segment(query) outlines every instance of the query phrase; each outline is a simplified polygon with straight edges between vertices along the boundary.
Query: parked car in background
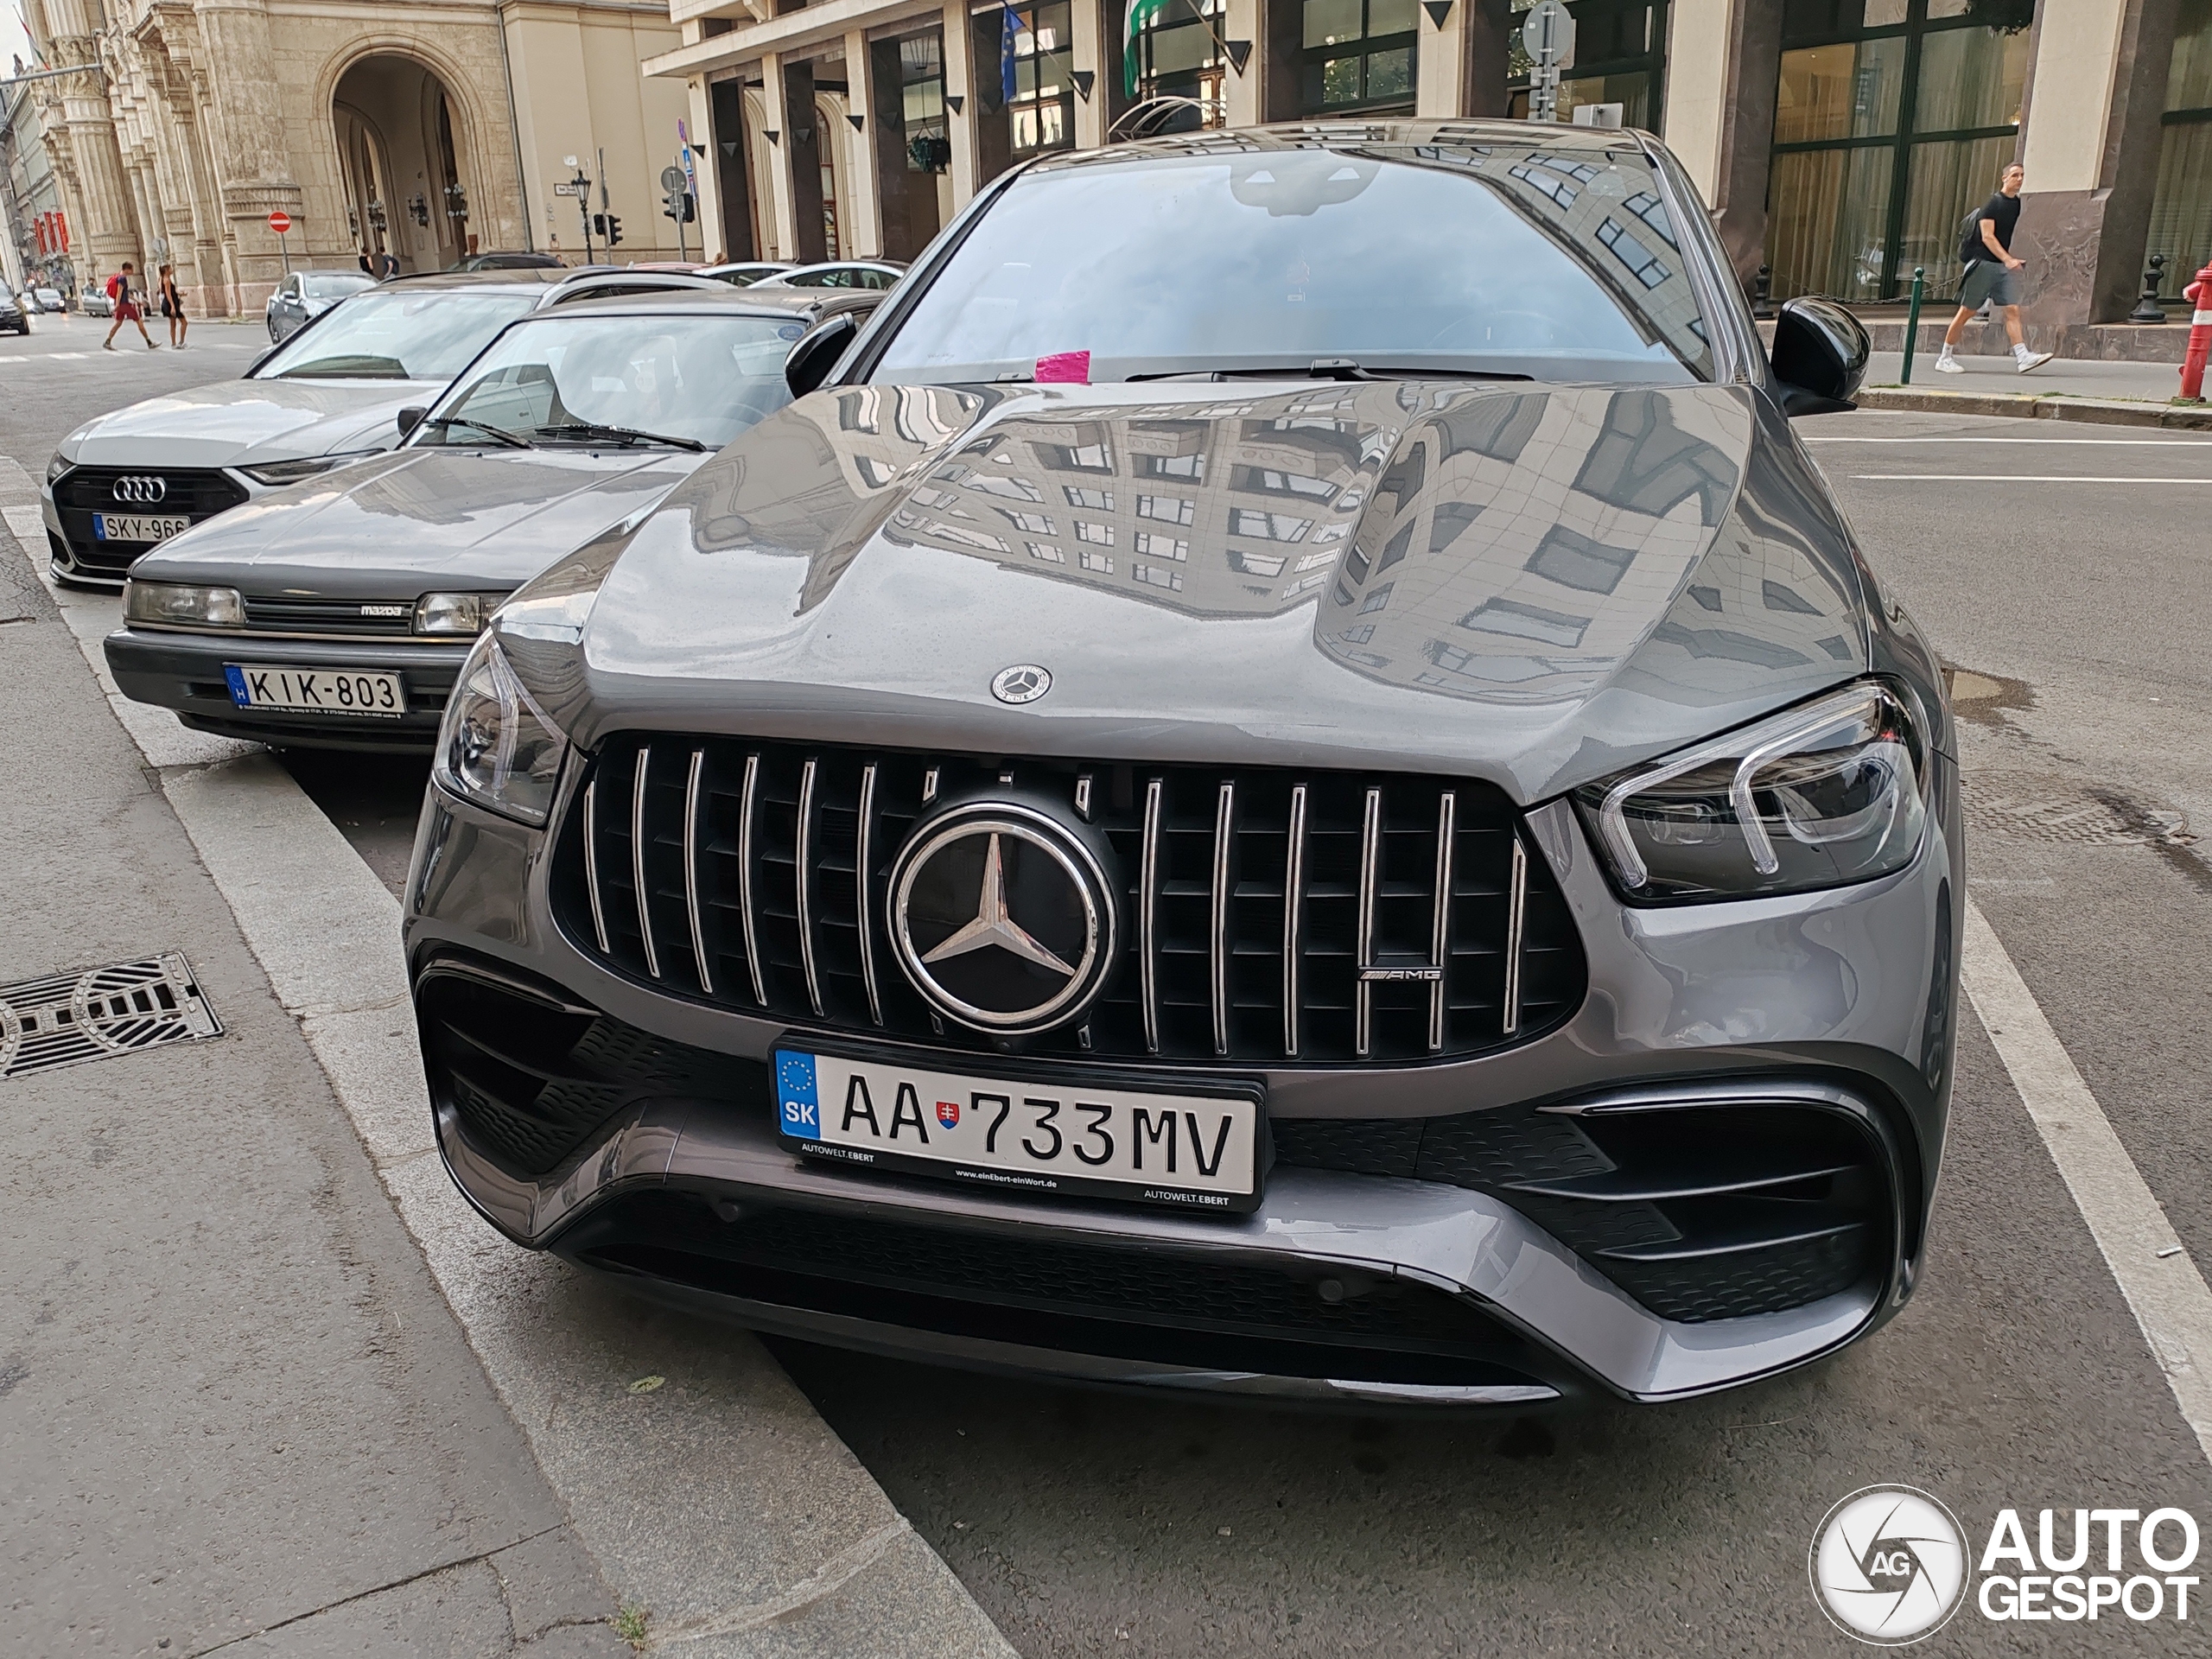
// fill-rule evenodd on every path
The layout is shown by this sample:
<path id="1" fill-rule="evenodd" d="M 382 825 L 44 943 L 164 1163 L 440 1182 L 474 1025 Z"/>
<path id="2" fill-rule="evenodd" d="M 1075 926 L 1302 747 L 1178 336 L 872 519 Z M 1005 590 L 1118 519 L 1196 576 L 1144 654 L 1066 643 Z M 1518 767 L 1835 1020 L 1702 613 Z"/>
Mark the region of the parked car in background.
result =
<path id="1" fill-rule="evenodd" d="M 421 417 L 399 450 L 267 497 L 252 513 L 217 519 L 149 554 L 131 569 L 123 629 L 108 638 L 105 654 L 126 696 L 175 709 L 188 726 L 286 745 L 377 749 L 429 747 L 445 701 L 477 632 L 509 591 L 563 555 L 645 509 L 729 441 L 790 400 L 782 363 L 808 322 L 789 308 L 719 290 L 556 308 L 510 325 Z"/>
<path id="2" fill-rule="evenodd" d="M 341 300 L 376 285 L 376 278 L 358 270 L 295 270 L 285 276 L 265 306 L 265 321 L 272 342 L 280 342 Z"/>
<path id="3" fill-rule="evenodd" d="M 545 305 L 560 305 L 581 301 L 635 297 L 652 294 L 686 292 L 727 292 L 727 285 L 686 270 L 639 266 L 588 270 L 566 277 L 544 299 Z"/>
<path id="4" fill-rule="evenodd" d="M 762 279 L 762 285 L 809 288 L 853 288 L 884 290 L 892 287 L 905 276 L 905 266 L 883 261 L 840 261 L 794 267 Z"/>
<path id="5" fill-rule="evenodd" d="M 492 251 L 468 256 L 448 268 L 454 271 L 475 271 L 497 270 L 563 269 L 565 264 L 556 256 L 543 252 L 525 251 Z"/>
<path id="6" fill-rule="evenodd" d="M 1644 133 L 1377 118 L 1144 141 L 1033 162 L 991 194 L 859 335 L 833 317 L 791 353 L 792 405 L 748 430 L 659 504 L 518 590 L 479 639 L 448 706 L 401 914 L 438 1141 L 449 1171 L 493 1224 L 658 1299 L 816 1342 L 1090 1381 L 1405 1407 L 1681 1398 L 1771 1377 L 1864 1338 L 1923 1284 L 1956 1042 L 1965 862 L 1955 731 L 1936 654 L 1865 559 L 1789 416 L 1847 409 L 1866 366 L 1866 333 L 1833 302 L 1791 300 L 1767 356 L 1720 244 L 1678 163 Z"/>
<path id="7" fill-rule="evenodd" d="M 27 336 L 32 332 L 29 316 L 14 296 L 4 289 L 0 289 L 0 331 Z"/>
<path id="8" fill-rule="evenodd" d="M 702 267 L 696 274 L 740 287 L 750 286 L 769 277 L 779 275 L 798 268 L 787 263 L 762 261 L 747 261 Z"/>
<path id="9" fill-rule="evenodd" d="M 41 286 L 33 290 L 41 310 L 49 313 L 61 313 L 67 310 L 67 301 L 61 291 L 51 287 Z"/>
<path id="10" fill-rule="evenodd" d="M 275 489 L 397 443 L 400 409 L 429 404 L 505 325 L 532 309 L 558 272 L 524 270 L 433 275 L 402 279 L 351 296 L 315 318 L 257 359 L 243 378 L 149 398 L 86 422 L 63 440 L 46 474 L 41 500 L 54 573 L 61 581 L 115 588 L 138 556 L 207 518 Z"/>
<path id="11" fill-rule="evenodd" d="M 98 284 L 87 284 L 79 291 L 78 303 L 80 314 L 88 316 L 113 317 L 116 303 Z"/>

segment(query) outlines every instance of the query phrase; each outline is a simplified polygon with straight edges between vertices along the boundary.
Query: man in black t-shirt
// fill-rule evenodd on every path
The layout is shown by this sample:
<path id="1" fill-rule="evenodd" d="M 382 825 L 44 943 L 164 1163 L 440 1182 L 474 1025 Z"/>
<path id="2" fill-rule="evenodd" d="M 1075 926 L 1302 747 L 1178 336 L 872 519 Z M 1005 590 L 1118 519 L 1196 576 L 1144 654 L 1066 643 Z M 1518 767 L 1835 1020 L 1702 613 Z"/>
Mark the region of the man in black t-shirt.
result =
<path id="1" fill-rule="evenodd" d="M 2011 243 L 2020 210 L 2019 196 L 2024 171 L 2017 162 L 2004 169 L 1997 193 L 1962 226 L 1959 257 L 1964 266 L 1958 310 L 1946 333 L 1936 369 L 1949 373 L 1965 372 L 1954 351 L 1967 321 L 1985 303 L 2003 314 L 2018 372 L 2025 373 L 2050 360 L 2051 353 L 2033 353 L 2025 346 L 2018 312 L 2021 261 L 2011 253 Z"/>

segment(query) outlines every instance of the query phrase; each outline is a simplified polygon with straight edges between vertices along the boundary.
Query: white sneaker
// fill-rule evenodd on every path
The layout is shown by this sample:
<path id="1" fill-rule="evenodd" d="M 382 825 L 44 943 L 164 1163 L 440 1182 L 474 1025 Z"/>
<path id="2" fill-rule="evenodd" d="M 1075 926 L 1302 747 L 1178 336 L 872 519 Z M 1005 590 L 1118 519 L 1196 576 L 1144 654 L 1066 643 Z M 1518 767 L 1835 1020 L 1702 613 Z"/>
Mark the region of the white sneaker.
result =
<path id="1" fill-rule="evenodd" d="M 1963 368 L 1954 358 L 1947 355 L 1940 357 L 1935 366 L 1940 372 L 1955 374 L 1964 373 Z"/>
<path id="2" fill-rule="evenodd" d="M 2055 353 L 2033 353 L 2016 359 L 2017 372 L 2024 373 L 2033 371 L 2051 360 Z"/>

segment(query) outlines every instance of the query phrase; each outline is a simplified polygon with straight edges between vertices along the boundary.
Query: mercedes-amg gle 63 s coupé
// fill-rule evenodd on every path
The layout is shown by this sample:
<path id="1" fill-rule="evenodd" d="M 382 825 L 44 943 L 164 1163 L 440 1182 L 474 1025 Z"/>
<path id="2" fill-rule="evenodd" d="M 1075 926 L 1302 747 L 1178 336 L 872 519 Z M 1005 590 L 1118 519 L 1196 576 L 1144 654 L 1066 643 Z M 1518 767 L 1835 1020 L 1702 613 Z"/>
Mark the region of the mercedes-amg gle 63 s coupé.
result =
<path id="1" fill-rule="evenodd" d="M 1962 866 L 1955 741 L 1936 658 L 1862 556 L 1789 419 L 1851 407 L 1866 337 L 1838 308 L 1793 301 L 1765 352 L 1692 187 L 1648 136 L 1512 124 L 1363 123 L 1180 136 L 1031 162 L 983 190 L 866 323 L 829 319 L 794 345 L 784 371 L 796 397 L 667 494 L 522 587 L 475 644 L 445 714 L 404 906 L 415 1004 L 445 1160 L 487 1221 L 664 1299 L 829 1344 L 1068 1377 L 1306 1398 L 1464 1403 L 1684 1396 L 1776 1373 L 1852 1342 L 1901 1306 L 1922 1264 L 1950 1091 Z"/>

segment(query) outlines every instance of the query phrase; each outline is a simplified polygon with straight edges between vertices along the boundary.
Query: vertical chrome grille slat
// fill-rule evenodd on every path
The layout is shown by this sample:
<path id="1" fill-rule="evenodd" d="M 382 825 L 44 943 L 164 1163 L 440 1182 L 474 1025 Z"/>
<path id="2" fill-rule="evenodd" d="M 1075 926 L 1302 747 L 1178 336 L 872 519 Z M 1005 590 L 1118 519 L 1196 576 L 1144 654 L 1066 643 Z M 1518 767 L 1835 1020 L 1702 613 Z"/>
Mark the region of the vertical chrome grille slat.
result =
<path id="1" fill-rule="evenodd" d="M 1141 999 L 1143 1035 L 1147 1052 L 1160 1052 L 1159 1008 L 1156 964 L 1156 899 L 1160 876 L 1159 863 L 1163 780 L 1156 777 L 1147 781 L 1141 857 L 1139 904 L 1139 934 Z"/>
<path id="2" fill-rule="evenodd" d="M 858 818 L 855 850 L 855 912 L 857 942 L 870 1020 L 879 1028 L 884 1024 L 880 1003 L 872 939 L 871 842 L 878 766 L 872 762 L 863 766 L 857 804 Z"/>
<path id="3" fill-rule="evenodd" d="M 757 937 L 753 870 L 755 856 L 759 777 L 761 756 L 756 752 L 747 756 L 741 802 L 738 857 L 741 930 L 747 962 L 756 1001 L 765 1009 L 769 1004 Z"/>
<path id="4" fill-rule="evenodd" d="M 651 748 L 649 744 L 639 749 L 635 767 L 632 805 L 632 856 L 635 900 L 645 962 L 651 977 L 661 978 L 651 914 L 646 872 L 645 816 Z"/>
<path id="5" fill-rule="evenodd" d="M 1285 1055 L 1292 1058 L 1299 1057 L 1300 1036 L 1300 961 L 1303 949 L 1302 922 L 1306 804 L 1306 785 L 1301 783 L 1291 790 L 1287 852 L 1282 962 Z"/>
<path id="6" fill-rule="evenodd" d="M 1438 843 L 1433 889 L 1433 912 L 1430 960 L 1438 975 L 1431 985 L 1427 1046 L 1431 1052 L 1440 1052 L 1444 1046 L 1446 985 L 1450 965 L 1449 945 L 1451 895 L 1456 822 L 1456 793 L 1447 790 L 1440 797 Z"/>
<path id="7" fill-rule="evenodd" d="M 714 995 L 715 986 L 704 940 L 699 896 L 698 842 L 702 798 L 701 785 L 706 751 L 699 747 L 692 752 L 686 784 L 683 851 L 685 905 L 698 977 L 702 995 Z"/>
<path id="8" fill-rule="evenodd" d="M 1509 884 L 1507 926 L 1505 943 L 1505 984 L 1503 1003 L 1502 1035 L 1511 1036 L 1518 1031 L 1521 1011 L 1521 961 L 1523 940 L 1526 898 L 1527 855 L 1516 833 L 1512 844 Z"/>
<path id="9" fill-rule="evenodd" d="M 1214 1047 L 1217 1057 L 1229 1053 L 1229 905 L 1235 818 L 1235 784 L 1225 780 L 1219 785 L 1214 839 L 1209 925 L 1209 982 Z"/>
<path id="10" fill-rule="evenodd" d="M 1356 959 L 1361 974 L 1355 993 L 1355 1053 L 1359 1058 L 1368 1058 L 1371 1052 L 1372 985 L 1364 976 L 1364 970 L 1376 965 L 1374 956 L 1374 924 L 1380 880 L 1380 848 L 1382 791 L 1379 787 L 1370 787 L 1365 793 L 1361 836 L 1361 859 L 1358 881 Z"/>
<path id="11" fill-rule="evenodd" d="M 818 1018 L 824 1013 L 818 981 L 810 897 L 812 880 L 811 842 L 818 761 L 810 757 L 803 764 L 795 842 L 795 904 L 803 973 L 811 1011 Z"/>
<path id="12" fill-rule="evenodd" d="M 612 955 L 601 896 L 599 867 L 599 840 L 596 806 L 596 777 L 584 791 L 583 835 L 588 901 L 597 948 L 602 956 Z"/>

